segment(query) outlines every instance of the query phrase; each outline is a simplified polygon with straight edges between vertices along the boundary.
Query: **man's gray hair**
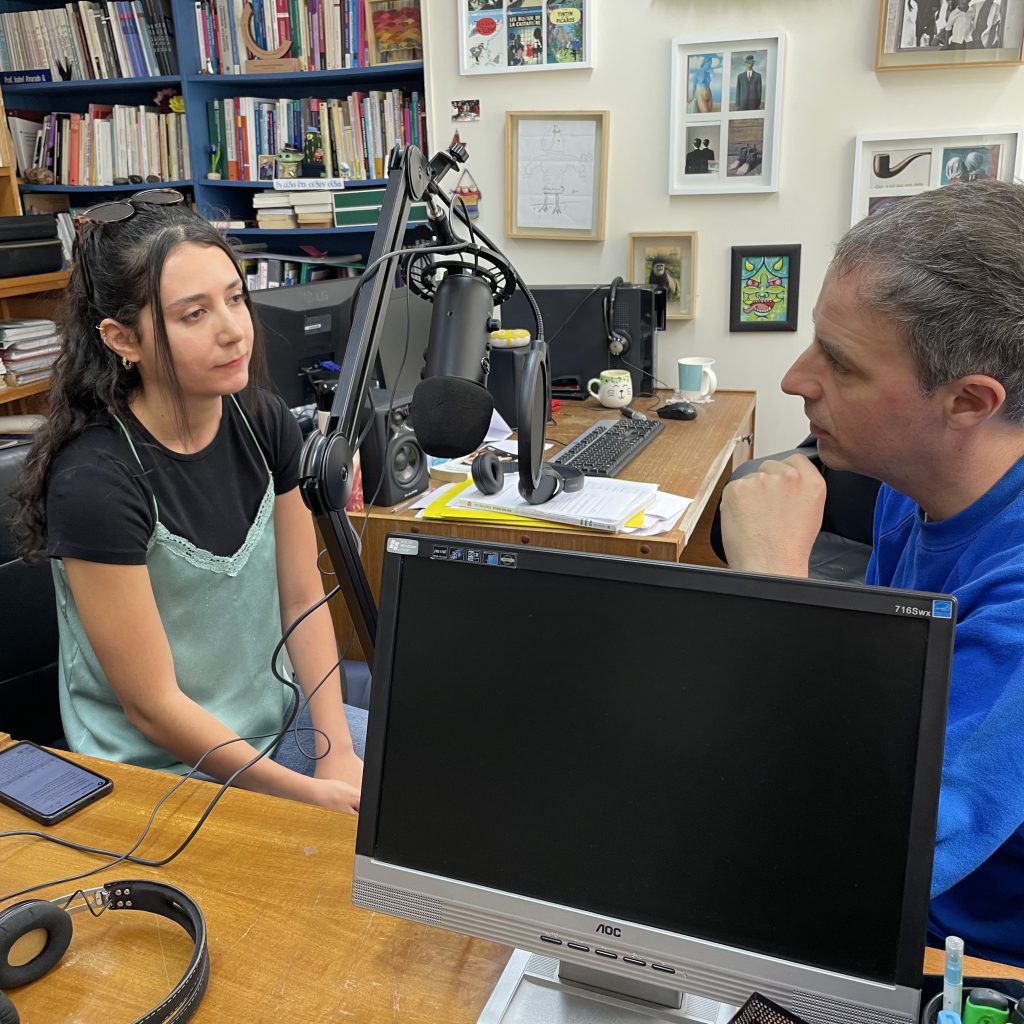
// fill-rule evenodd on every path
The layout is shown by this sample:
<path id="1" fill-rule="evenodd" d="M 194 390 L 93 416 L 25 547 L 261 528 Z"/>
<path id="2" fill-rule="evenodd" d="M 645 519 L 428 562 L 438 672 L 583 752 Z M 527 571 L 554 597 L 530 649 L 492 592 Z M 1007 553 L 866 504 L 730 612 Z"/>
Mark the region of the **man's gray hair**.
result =
<path id="1" fill-rule="evenodd" d="M 898 327 L 918 368 L 923 394 L 933 394 L 940 386 L 969 374 L 985 374 L 1000 382 L 1006 390 L 1005 417 L 1018 425 L 1024 425 L 1024 186 L 990 179 L 942 187 L 898 200 L 890 209 L 858 222 L 838 244 L 830 271 L 840 276 L 863 271 L 863 308 L 891 320 Z"/>

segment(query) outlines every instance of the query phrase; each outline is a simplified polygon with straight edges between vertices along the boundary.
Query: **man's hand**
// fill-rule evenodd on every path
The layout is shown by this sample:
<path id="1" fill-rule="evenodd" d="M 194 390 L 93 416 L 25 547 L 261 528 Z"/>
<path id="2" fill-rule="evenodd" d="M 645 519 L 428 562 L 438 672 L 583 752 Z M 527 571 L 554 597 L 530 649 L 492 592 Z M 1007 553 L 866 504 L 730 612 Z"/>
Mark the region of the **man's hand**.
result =
<path id="1" fill-rule="evenodd" d="M 721 508 L 722 538 L 730 568 L 737 570 L 807 577 L 810 551 L 821 526 L 826 489 L 824 479 L 809 459 L 797 453 L 782 461 L 766 460 L 757 470 L 728 484 L 723 493 Z"/>

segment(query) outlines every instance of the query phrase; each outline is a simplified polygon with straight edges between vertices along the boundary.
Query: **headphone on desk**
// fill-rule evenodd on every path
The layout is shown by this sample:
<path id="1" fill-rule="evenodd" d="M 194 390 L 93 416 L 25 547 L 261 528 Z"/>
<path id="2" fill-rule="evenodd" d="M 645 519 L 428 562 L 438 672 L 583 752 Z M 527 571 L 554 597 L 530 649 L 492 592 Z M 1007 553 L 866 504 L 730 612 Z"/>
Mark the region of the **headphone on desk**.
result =
<path id="1" fill-rule="evenodd" d="M 608 339 L 610 354 L 620 356 L 629 350 L 631 339 L 629 335 L 615 327 L 615 302 L 618 288 L 624 284 L 622 276 L 617 276 L 610 284 L 608 294 L 604 302 L 604 316 L 605 328 Z"/>
<path id="2" fill-rule="evenodd" d="M 182 927 L 194 942 L 193 954 L 182 978 L 162 1002 L 139 1018 L 136 1024 L 183 1024 L 192 1017 L 206 990 L 210 967 L 205 920 L 197 904 L 183 891 L 164 883 L 140 880 L 120 880 L 49 901 L 39 899 L 20 902 L 0 912 L 0 1024 L 19 1024 L 20 1018 L 13 1004 L 3 991 L 33 982 L 55 967 L 70 945 L 73 930 L 71 915 L 87 910 L 95 917 L 108 910 L 143 911 L 167 918 Z M 79 896 L 82 900 L 78 905 L 68 908 Z"/>
<path id="3" fill-rule="evenodd" d="M 563 491 L 574 492 L 583 489 L 585 478 L 583 472 L 575 467 L 542 463 L 539 483 L 530 496 L 523 495 L 530 504 L 542 504 Z M 513 460 L 503 460 L 494 453 L 484 453 L 474 458 L 471 464 L 471 472 L 473 483 L 482 494 L 491 495 L 499 493 L 503 487 L 506 468 L 518 472 L 518 464 Z"/>

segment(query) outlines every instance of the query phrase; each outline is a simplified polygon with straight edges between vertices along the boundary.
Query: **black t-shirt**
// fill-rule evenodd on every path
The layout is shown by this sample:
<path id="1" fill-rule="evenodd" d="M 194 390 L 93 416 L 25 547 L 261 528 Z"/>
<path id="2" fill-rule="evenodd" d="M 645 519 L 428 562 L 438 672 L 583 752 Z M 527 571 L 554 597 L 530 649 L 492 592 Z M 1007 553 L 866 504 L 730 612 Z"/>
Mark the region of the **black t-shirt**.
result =
<path id="1" fill-rule="evenodd" d="M 162 524 L 171 532 L 216 555 L 232 555 L 241 548 L 268 486 L 264 458 L 274 476 L 274 494 L 283 494 L 297 486 L 302 435 L 295 420 L 279 396 L 247 389 L 236 396 L 252 429 L 251 435 L 230 396 L 224 398 L 221 422 L 214 440 L 201 452 L 181 455 L 162 446 L 132 414 L 122 420 L 130 433 L 138 456 L 138 461 L 115 418 L 105 416 L 64 447 L 54 459 L 47 480 L 47 552 L 52 557 L 68 557 L 108 564 L 145 564 L 147 547 L 155 527 L 154 496 Z"/>

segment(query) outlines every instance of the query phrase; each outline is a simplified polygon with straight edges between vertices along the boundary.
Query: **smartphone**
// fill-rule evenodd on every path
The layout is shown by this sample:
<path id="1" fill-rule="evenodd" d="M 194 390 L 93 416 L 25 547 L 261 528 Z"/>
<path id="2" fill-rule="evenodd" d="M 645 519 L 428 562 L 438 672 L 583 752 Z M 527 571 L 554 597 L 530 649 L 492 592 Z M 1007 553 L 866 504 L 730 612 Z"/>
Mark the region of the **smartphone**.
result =
<path id="1" fill-rule="evenodd" d="M 22 741 L 0 751 L 0 801 L 43 825 L 53 825 L 111 791 L 113 787 L 112 780 L 33 743 Z"/>

